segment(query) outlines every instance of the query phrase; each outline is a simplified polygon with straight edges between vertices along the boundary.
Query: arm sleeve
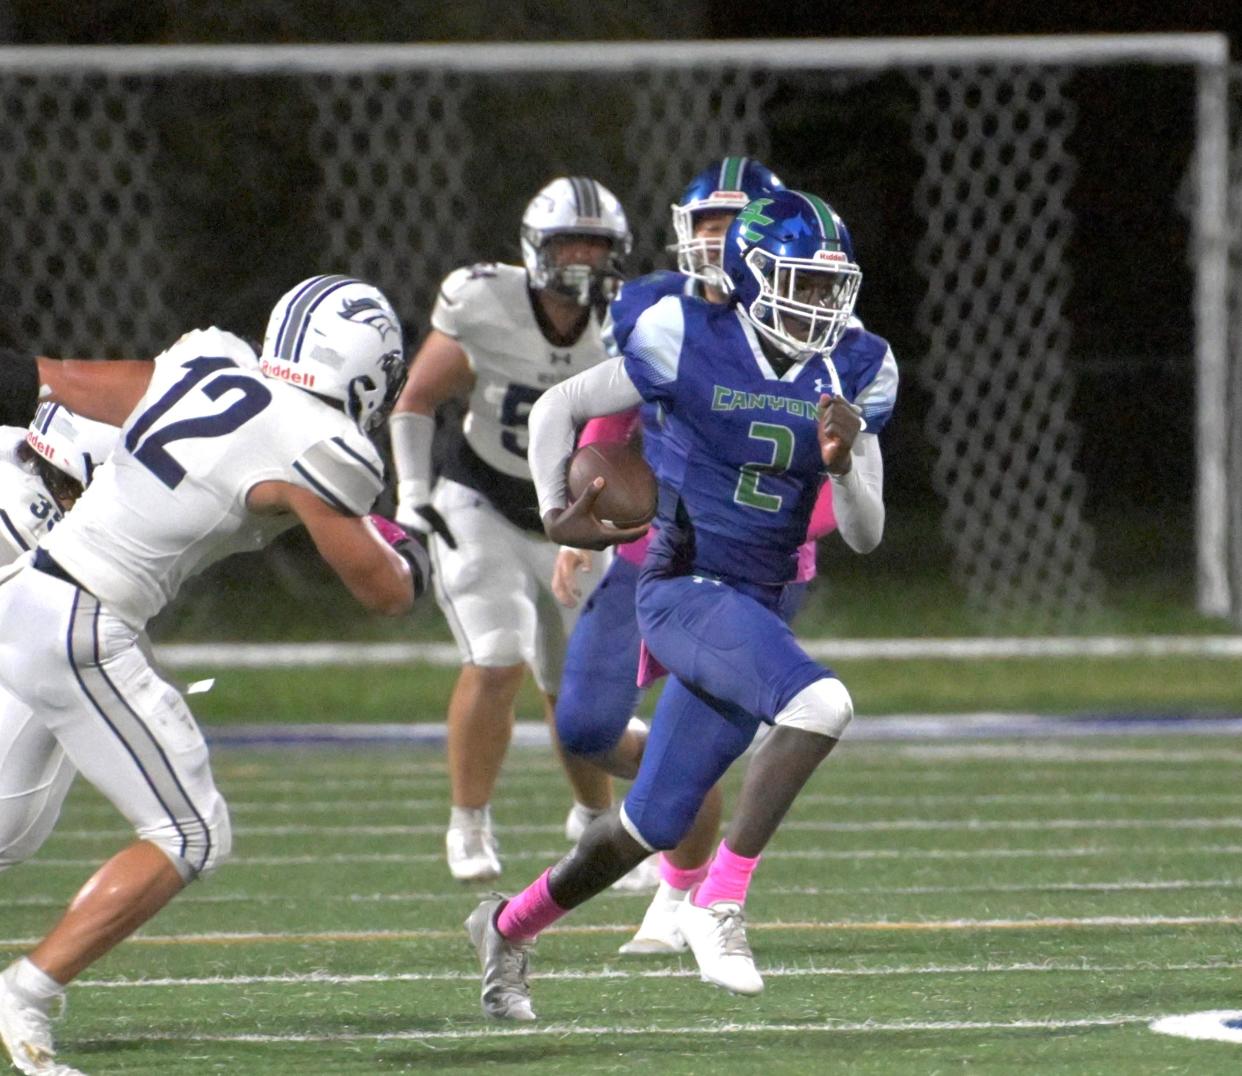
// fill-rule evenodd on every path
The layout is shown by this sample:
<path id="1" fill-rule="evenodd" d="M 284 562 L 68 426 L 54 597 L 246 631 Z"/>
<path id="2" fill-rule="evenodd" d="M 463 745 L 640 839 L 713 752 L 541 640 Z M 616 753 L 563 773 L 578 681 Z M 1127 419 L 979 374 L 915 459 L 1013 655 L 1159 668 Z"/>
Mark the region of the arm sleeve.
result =
<path id="1" fill-rule="evenodd" d="M 398 482 L 398 497 L 401 502 L 416 505 L 427 504 L 430 500 L 433 476 L 432 449 L 435 427 L 435 417 L 412 412 L 400 412 L 392 415 L 389 420 L 392 450 Z"/>
<path id="2" fill-rule="evenodd" d="M 851 470 L 842 476 L 830 475 L 832 502 L 838 530 L 848 546 L 857 553 L 868 553 L 877 547 L 883 535 L 885 512 L 883 500 L 883 462 L 878 438 L 873 434 L 860 432 L 853 446 Z"/>
<path id="3" fill-rule="evenodd" d="M 0 348 L 0 425 L 26 427 L 32 420 L 38 403 L 39 381 L 37 362 L 34 356 L 11 348 Z"/>
<path id="4" fill-rule="evenodd" d="M 529 418 L 529 438 L 528 461 L 538 496 L 540 515 L 563 507 L 567 504 L 566 465 L 573 452 L 576 430 L 590 418 L 636 408 L 642 402 L 639 393 L 626 372 L 623 360 L 612 358 L 546 390 L 532 408 Z"/>

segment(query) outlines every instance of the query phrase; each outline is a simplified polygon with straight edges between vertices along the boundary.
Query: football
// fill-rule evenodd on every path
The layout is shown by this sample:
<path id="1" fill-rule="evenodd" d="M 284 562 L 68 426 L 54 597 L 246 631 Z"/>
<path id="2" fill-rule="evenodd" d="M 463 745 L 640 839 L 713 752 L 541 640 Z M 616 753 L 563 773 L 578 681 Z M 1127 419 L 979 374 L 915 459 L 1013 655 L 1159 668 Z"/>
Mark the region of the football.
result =
<path id="1" fill-rule="evenodd" d="M 651 520 L 655 516 L 657 487 L 654 475 L 637 448 L 626 442 L 596 442 L 578 448 L 571 458 L 568 474 L 569 494 L 575 501 L 596 477 L 604 477 L 605 484 L 594 507 L 595 517 L 621 528 L 638 526 Z"/>

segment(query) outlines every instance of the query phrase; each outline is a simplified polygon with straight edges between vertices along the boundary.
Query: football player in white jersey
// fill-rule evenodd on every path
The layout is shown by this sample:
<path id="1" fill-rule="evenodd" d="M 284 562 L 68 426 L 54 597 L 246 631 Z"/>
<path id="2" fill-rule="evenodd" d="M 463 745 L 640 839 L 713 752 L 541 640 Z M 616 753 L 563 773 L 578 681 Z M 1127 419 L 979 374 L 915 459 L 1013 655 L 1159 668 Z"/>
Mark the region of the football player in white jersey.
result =
<path id="1" fill-rule="evenodd" d="M 154 672 L 138 642 L 144 623 L 171 600 L 185 579 L 232 552 L 256 549 L 301 522 L 322 555 L 365 608 L 394 616 L 409 609 L 429 570 L 422 546 L 388 521 L 366 518 L 383 485 L 383 464 L 370 440 L 400 389 L 406 370 L 399 321 L 382 292 L 344 276 L 320 276 L 304 282 L 283 297 L 272 313 L 260 358 L 239 338 L 217 329 L 190 332 L 152 362 L 40 364 L 51 399 L 97 419 L 122 425 L 117 448 L 70 513 L 29 552 L 0 574 L 0 685 L 27 707 L 48 734 L 43 751 L 64 756 L 132 822 L 138 839 L 105 863 L 85 885 L 49 934 L 0 975 L 0 1037 L 21 1072 L 69 1074 L 75 1071 L 54 1060 L 47 1014 L 69 981 L 153 915 L 189 882 L 215 868 L 230 853 L 231 833 L 227 808 L 215 786 L 203 736 L 178 691 Z M 22 842 L 7 863 L 33 854 L 36 842 Z M 0 788 L 7 782 L 9 761 L 0 758 Z"/>
<path id="2" fill-rule="evenodd" d="M 111 451 L 117 438 L 118 428 L 84 418 L 50 402 L 39 406 L 29 428 L 0 426 L 0 568 L 11 563 L 34 546 L 63 517 Z"/>
<path id="3" fill-rule="evenodd" d="M 42 404 L 28 429 L 0 426 L 0 566 L 7 566 L 32 548 L 64 517 L 116 443 L 118 428 L 87 420 L 54 403 Z M 49 836 L 76 772 L 52 734 L 27 705 L 0 689 L 0 871 L 29 857 Z M 0 1027 L 5 1027 L 5 1017 L 0 1016 Z"/>
<path id="4" fill-rule="evenodd" d="M 444 280 L 432 316 L 432 330 L 420 347 L 390 423 L 398 480 L 398 523 L 428 534 L 436 594 L 461 651 L 462 669 L 448 708 L 448 758 L 452 805 L 445 850 L 453 877 L 468 882 L 496 878 L 501 869 L 491 825 L 490 801 L 512 733 L 514 700 L 528 666 L 544 696 L 551 727 L 566 641 L 577 613 L 558 606 L 549 589 L 557 547 L 544 536 L 527 461 L 526 419 L 534 402 L 548 388 L 604 360 L 600 320 L 620 281 L 620 263 L 632 243 L 625 215 L 615 196 L 593 178 L 568 177 L 549 182 L 528 204 L 521 223 L 522 266 L 486 263 L 456 270 Z M 566 829 L 572 840 L 588 820 L 611 805 L 611 781 L 592 764 L 561 755 L 576 799 Z M 465 419 L 445 452 L 438 479 L 433 482 L 432 447 L 436 409 L 453 398 L 466 401 Z M 589 590 L 607 565 L 603 562 L 585 582 Z"/>

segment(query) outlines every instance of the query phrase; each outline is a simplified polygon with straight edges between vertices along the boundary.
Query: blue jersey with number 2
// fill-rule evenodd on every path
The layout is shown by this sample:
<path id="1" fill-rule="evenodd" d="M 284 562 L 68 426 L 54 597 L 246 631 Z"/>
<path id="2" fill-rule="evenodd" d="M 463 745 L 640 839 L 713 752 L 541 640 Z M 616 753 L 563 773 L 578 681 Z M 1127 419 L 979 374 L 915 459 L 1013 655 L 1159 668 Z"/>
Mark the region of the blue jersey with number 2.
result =
<path id="1" fill-rule="evenodd" d="M 754 330 L 733 306 L 721 306 L 679 295 L 664 295 L 636 314 L 632 306 L 651 292 L 627 284 L 613 309 L 616 340 L 631 379 L 647 402 L 658 404 L 664 415 L 656 473 L 661 489 L 657 536 L 647 562 L 663 557 L 673 574 L 695 573 L 778 586 L 795 578 L 798 546 L 803 543 L 822 477 L 816 413 L 820 394 L 834 391 L 828 363 L 819 355 L 778 375 L 763 353 Z M 886 341 L 854 324 L 831 355 L 845 398 L 861 406 L 869 433 L 878 432 L 891 416 L 897 385 L 896 365 Z"/>

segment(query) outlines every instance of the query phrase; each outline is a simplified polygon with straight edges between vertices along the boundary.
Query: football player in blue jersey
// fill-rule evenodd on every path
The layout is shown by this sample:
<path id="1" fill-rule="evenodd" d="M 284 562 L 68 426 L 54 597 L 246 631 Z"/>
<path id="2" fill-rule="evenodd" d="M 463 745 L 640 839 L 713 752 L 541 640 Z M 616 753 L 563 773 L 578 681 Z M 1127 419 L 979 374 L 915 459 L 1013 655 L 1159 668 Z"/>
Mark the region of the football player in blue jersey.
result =
<path id="1" fill-rule="evenodd" d="M 569 505 L 563 477 L 577 426 L 591 417 L 654 401 L 666 414 L 655 469 L 660 488 L 657 529 L 640 577 L 637 603 L 640 631 L 649 656 L 673 675 L 656 708 L 638 775 L 619 812 L 596 819 L 573 851 L 513 898 L 482 901 L 466 922 L 483 970 L 482 1009 L 494 1018 L 534 1019 L 526 975 L 529 944 L 544 928 L 599 892 L 653 850 L 674 847 L 692 823 L 705 794 L 749 744 L 761 723 L 789 730 L 782 768 L 774 758 L 760 790 L 758 776 L 743 789 L 744 828 L 732 827 L 715 860 L 713 889 L 696 893 L 679 908 L 679 923 L 705 978 L 738 993 L 757 994 L 763 985 L 746 940 L 742 910 L 751 873 L 766 842 L 814 768 L 832 750 L 853 714 L 845 685 L 801 648 L 779 613 L 820 485 L 831 481 L 839 531 L 852 550 L 866 554 L 881 540 L 884 519 L 882 463 L 878 435 L 894 407 L 898 372 L 888 344 L 852 320 L 862 273 L 847 252 L 838 218 L 820 198 L 797 191 L 776 191 L 747 203 L 725 236 L 723 267 L 732 287 L 731 304 L 721 307 L 680 295 L 665 296 L 628 321 L 614 310 L 620 356 L 549 391 L 532 412 L 530 457 L 547 534 L 565 545 L 596 549 L 619 539 L 592 515 L 600 479 Z"/>
<path id="2" fill-rule="evenodd" d="M 556 710 L 557 733 L 566 752 L 590 759 L 615 776 L 631 779 L 636 774 L 646 736 L 646 725 L 632 717 L 640 692 L 636 682 L 639 656 L 639 638 L 635 602 L 638 574 L 651 536 L 619 546 L 608 571 L 588 599 L 570 637 Z M 771 170 L 754 158 L 730 156 L 711 163 L 692 179 L 671 209 L 679 272 L 657 272 L 627 286 L 632 290 L 617 313 L 629 316 L 666 295 L 682 294 L 724 304 L 728 288 L 720 265 L 724 234 L 735 216 L 751 199 L 784 186 Z M 685 892 L 704 877 L 720 822 L 721 796 L 713 789 L 685 841 L 661 859 L 653 856 L 616 883 L 618 890 L 658 888 L 636 936 L 620 948 L 626 954 L 664 953 L 686 949 L 672 921 L 672 909 Z M 646 404 L 629 412 L 592 421 L 583 431 L 579 442 L 628 439 L 640 425 L 644 455 L 653 462 L 659 438 L 659 406 Z M 579 598 L 574 575 L 591 567 L 591 552 L 566 548 L 559 553 L 553 575 L 554 594 L 571 608 Z"/>

